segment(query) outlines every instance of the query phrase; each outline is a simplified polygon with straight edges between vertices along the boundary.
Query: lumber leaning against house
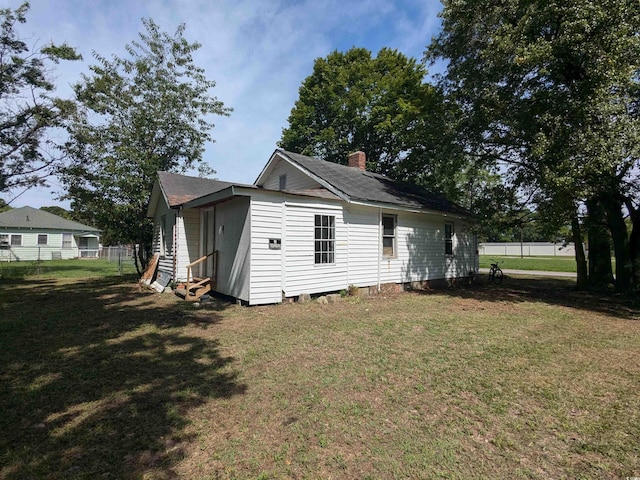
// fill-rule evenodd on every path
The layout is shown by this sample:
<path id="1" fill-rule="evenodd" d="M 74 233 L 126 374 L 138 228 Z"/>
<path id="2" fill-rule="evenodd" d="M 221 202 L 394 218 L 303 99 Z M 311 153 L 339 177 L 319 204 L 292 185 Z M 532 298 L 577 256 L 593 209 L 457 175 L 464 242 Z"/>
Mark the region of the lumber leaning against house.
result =
<path id="1" fill-rule="evenodd" d="M 454 203 L 425 191 L 400 185 L 385 177 L 366 171 L 364 153 L 358 152 L 349 157 L 350 166 L 344 166 L 281 150 L 275 150 L 254 185 L 246 185 L 159 172 L 149 203 L 148 215 L 155 220 L 154 251 L 160 255 L 160 269 L 170 272 L 175 280 L 182 281 L 186 278 L 186 265 L 206 254 L 217 252 L 217 262 L 203 262 L 199 275 L 216 278 L 215 290 L 252 304 L 279 303 L 285 297 L 342 290 L 350 286 L 378 288 L 384 285 L 431 281 L 447 281 L 467 277 L 478 269 L 477 245 L 469 212 Z"/>

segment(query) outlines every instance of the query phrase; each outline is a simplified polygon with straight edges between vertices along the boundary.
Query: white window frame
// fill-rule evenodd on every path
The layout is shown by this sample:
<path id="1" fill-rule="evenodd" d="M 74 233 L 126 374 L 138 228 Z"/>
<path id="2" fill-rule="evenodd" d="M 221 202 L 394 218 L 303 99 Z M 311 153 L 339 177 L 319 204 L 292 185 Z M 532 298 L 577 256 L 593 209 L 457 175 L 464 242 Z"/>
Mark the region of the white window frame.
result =
<path id="1" fill-rule="evenodd" d="M 314 217 L 314 265 L 326 265 L 335 264 L 335 215 L 315 214 Z"/>
<path id="2" fill-rule="evenodd" d="M 44 246 L 48 245 L 48 234 L 37 234 L 37 245 L 40 246 Z M 44 242 L 40 241 L 44 238 Z"/>
<path id="3" fill-rule="evenodd" d="M 69 249 L 73 248 L 73 234 L 71 233 L 63 233 L 62 236 L 62 248 L 65 249 Z M 66 242 L 65 239 L 69 239 Z M 64 244 L 67 243 L 69 244 Z"/>
<path id="4" fill-rule="evenodd" d="M 455 234 L 454 223 L 445 223 L 444 232 L 444 239 L 445 255 L 454 255 L 453 243 L 453 239 Z"/>
<path id="5" fill-rule="evenodd" d="M 10 237 L 10 243 L 11 247 L 20 247 L 23 245 L 22 240 L 22 234 L 11 234 Z"/>
<path id="6" fill-rule="evenodd" d="M 389 214 L 382 214 L 381 219 L 382 245 L 382 252 L 383 258 L 397 258 L 397 215 Z M 390 234 L 385 228 L 385 219 L 390 219 L 393 223 L 393 228 Z M 385 249 L 388 248 L 385 244 L 385 240 L 391 240 L 391 253 L 385 253 Z"/>

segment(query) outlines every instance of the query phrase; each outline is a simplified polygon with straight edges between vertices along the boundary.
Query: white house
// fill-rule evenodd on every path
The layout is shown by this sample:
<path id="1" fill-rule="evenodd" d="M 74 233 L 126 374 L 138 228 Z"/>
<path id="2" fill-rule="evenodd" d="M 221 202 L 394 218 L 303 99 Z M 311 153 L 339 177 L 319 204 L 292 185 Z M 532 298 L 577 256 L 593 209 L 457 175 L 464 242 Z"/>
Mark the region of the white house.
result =
<path id="1" fill-rule="evenodd" d="M 379 289 L 387 284 L 459 279 L 473 274 L 478 268 L 477 246 L 469 212 L 452 202 L 419 189 L 403 186 L 383 176 L 365 171 L 365 153 L 357 152 L 349 156 L 349 167 L 278 149 L 273 154 L 253 185 L 246 185 L 160 172 L 149 201 L 148 216 L 154 218 L 155 232 L 153 250 L 160 255 L 160 269 L 170 273 L 176 281 L 199 282 L 187 277 L 188 270 L 211 282 L 215 291 L 235 297 L 251 305 L 278 303 L 286 297 L 337 291 L 353 286 Z"/>
<path id="2" fill-rule="evenodd" d="M 10 210 L 0 213 L 0 261 L 50 260 L 55 259 L 86 258 L 97 258 L 98 254 L 100 230 L 53 214 L 48 212 L 27 206 Z"/>

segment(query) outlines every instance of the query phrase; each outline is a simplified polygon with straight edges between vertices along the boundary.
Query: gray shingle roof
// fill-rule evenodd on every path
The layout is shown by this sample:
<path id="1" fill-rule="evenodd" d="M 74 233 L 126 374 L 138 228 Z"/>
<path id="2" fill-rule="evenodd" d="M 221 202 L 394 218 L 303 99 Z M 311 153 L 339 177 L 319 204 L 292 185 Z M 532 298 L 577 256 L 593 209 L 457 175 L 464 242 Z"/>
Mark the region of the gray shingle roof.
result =
<path id="1" fill-rule="evenodd" d="M 403 185 L 381 175 L 299 154 L 278 149 L 279 154 L 302 167 L 323 180 L 352 200 L 396 205 L 410 208 L 425 209 L 465 215 L 470 215 L 469 211 L 441 196 L 429 192 L 418 187 Z"/>
<path id="2" fill-rule="evenodd" d="M 64 218 L 46 211 L 26 206 L 24 207 L 13 209 L 0 213 L 0 228 L 15 228 L 39 230 L 58 230 L 84 232 L 91 232 L 100 233 L 99 229 L 70 220 Z"/>
<path id="3" fill-rule="evenodd" d="M 231 186 L 242 186 L 250 188 L 256 188 L 251 185 L 242 185 L 235 183 L 221 181 L 198 177 L 187 176 L 168 172 L 160 171 L 158 175 L 159 182 L 168 202 L 170 207 L 181 205 L 187 202 L 225 189 Z"/>

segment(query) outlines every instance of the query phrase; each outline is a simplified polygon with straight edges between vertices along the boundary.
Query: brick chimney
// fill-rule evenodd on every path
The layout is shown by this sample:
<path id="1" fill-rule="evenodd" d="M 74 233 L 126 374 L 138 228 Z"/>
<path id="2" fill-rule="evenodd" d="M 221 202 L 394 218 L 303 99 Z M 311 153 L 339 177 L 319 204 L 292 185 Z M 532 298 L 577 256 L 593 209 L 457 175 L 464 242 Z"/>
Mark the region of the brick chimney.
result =
<path id="1" fill-rule="evenodd" d="M 358 168 L 363 171 L 366 170 L 366 157 L 365 153 L 361 151 L 356 152 L 352 153 L 348 156 L 348 167 L 354 167 Z"/>

